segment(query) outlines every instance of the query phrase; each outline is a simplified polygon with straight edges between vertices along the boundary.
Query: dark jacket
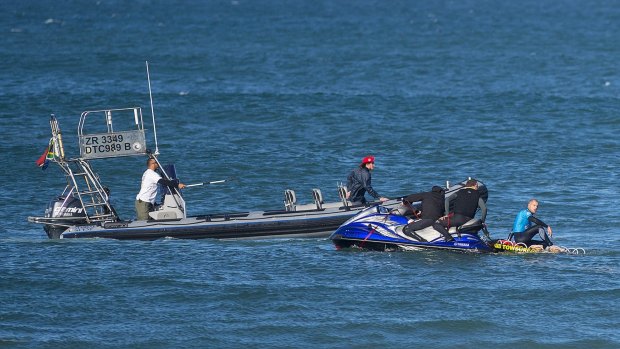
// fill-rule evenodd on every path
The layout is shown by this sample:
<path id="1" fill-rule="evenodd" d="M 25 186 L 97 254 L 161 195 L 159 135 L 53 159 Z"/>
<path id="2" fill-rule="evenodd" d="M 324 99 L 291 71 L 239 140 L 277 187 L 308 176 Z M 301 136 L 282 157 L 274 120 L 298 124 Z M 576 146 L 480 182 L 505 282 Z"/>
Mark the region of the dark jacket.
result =
<path id="1" fill-rule="evenodd" d="M 434 186 L 430 192 L 425 192 L 408 195 L 404 200 L 410 203 L 421 201 L 422 203 L 422 210 L 421 219 L 429 219 L 436 220 L 444 215 L 444 206 L 445 194 L 444 190 L 440 187 Z"/>
<path id="2" fill-rule="evenodd" d="M 458 191 L 454 200 L 454 207 L 453 211 L 455 215 L 461 215 L 469 218 L 473 218 L 478 208 L 482 210 L 481 220 L 485 221 L 486 216 L 487 212 L 486 204 L 481 196 L 479 191 L 472 188 L 463 188 Z M 446 206 L 450 205 L 446 201 Z"/>
<path id="3" fill-rule="evenodd" d="M 380 199 L 380 195 L 372 188 L 371 183 L 371 174 L 369 170 L 365 167 L 358 167 L 352 170 L 347 179 L 347 189 L 350 193 L 349 201 L 354 202 L 366 202 L 364 195 L 367 192 L 376 199 Z"/>

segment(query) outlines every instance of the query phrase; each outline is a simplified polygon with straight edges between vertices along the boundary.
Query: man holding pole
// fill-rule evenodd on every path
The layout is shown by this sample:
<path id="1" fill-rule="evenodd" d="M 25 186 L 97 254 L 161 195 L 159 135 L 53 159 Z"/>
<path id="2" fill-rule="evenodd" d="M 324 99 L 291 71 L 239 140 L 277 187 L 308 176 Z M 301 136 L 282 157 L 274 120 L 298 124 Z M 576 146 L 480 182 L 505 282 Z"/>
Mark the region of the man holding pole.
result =
<path id="1" fill-rule="evenodd" d="M 173 180 L 169 180 L 161 177 L 156 171 L 159 166 L 158 162 L 153 158 L 149 158 L 147 161 L 147 168 L 143 174 L 142 179 L 140 192 L 136 195 L 135 207 L 137 215 L 137 220 L 149 220 L 149 212 L 153 211 L 156 197 L 158 184 L 161 184 L 170 187 L 181 189 L 186 188 L 185 184 L 179 182 L 177 179 Z"/>

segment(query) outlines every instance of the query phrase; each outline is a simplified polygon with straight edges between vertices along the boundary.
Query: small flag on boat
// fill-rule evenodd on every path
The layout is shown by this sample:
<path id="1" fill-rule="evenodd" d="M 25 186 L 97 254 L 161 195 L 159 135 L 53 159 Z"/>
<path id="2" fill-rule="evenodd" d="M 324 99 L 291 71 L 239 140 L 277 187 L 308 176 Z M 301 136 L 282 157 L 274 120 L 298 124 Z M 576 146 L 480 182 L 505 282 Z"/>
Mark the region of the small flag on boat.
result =
<path id="1" fill-rule="evenodd" d="M 44 152 L 36 162 L 36 165 L 40 167 L 44 170 L 48 167 L 49 163 L 50 160 L 54 159 L 53 138 L 49 142 L 48 146 Z"/>

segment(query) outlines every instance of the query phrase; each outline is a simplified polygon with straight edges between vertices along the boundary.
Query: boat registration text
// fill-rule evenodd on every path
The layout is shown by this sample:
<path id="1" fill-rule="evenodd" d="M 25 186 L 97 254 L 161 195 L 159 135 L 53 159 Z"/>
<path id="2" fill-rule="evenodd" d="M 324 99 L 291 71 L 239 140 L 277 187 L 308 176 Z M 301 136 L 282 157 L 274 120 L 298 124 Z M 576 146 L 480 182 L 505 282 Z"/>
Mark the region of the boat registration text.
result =
<path id="1" fill-rule="evenodd" d="M 97 134 L 92 134 L 80 136 L 80 148 L 81 156 L 88 159 L 125 156 L 133 155 L 144 154 L 146 150 L 144 132 L 140 130 L 135 131 L 127 131 L 111 133 Z"/>

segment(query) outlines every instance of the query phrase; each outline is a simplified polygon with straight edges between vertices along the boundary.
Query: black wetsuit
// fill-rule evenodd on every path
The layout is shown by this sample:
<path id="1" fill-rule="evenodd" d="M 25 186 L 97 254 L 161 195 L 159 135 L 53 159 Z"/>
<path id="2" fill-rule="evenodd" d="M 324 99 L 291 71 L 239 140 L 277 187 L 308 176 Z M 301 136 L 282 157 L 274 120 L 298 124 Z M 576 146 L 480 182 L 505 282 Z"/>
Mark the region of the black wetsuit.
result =
<path id="1" fill-rule="evenodd" d="M 371 175 L 370 171 L 365 167 L 357 167 L 353 170 L 352 170 L 347 179 L 347 189 L 350 193 L 349 200 L 350 201 L 355 204 L 358 203 L 365 204 L 366 200 L 364 196 L 367 191 L 371 196 L 379 200 L 380 196 L 372 187 L 371 184 Z"/>
<path id="2" fill-rule="evenodd" d="M 462 188 L 455 194 L 453 214 L 446 219 L 442 220 L 442 229 L 439 231 L 448 233 L 446 228 L 453 227 L 458 227 L 473 219 L 478 208 L 482 209 L 481 221 L 485 222 L 487 210 L 485 202 L 478 190 L 471 188 Z M 446 209 L 446 213 L 449 209 L 449 202 L 447 199 L 445 205 Z"/>
<path id="3" fill-rule="evenodd" d="M 420 230 L 432 225 L 437 230 L 441 232 L 441 223 L 437 222 L 438 219 L 444 215 L 444 209 L 445 193 L 443 189 L 435 185 L 430 192 L 425 192 L 413 194 L 406 197 L 404 201 L 411 203 L 421 201 L 422 203 L 422 208 L 421 219 L 406 225 L 403 229 L 404 233 L 415 238 L 420 238 L 415 235 L 415 231 Z M 447 232 L 443 236 L 448 240 L 453 239 Z"/>
<path id="4" fill-rule="evenodd" d="M 456 197 L 454 201 L 454 207 L 453 212 L 454 214 L 451 220 L 451 226 L 460 226 L 473 218 L 476 212 L 479 207 L 483 209 L 483 216 L 480 220 L 484 221 L 486 217 L 486 205 L 483 199 L 482 199 L 479 191 L 472 188 L 463 188 L 456 193 Z"/>
<path id="5" fill-rule="evenodd" d="M 478 200 L 480 197 L 480 192 L 471 188 L 463 188 L 456 193 L 456 197 L 454 201 L 454 214 L 461 214 L 469 217 L 473 217 L 478 207 Z"/>

